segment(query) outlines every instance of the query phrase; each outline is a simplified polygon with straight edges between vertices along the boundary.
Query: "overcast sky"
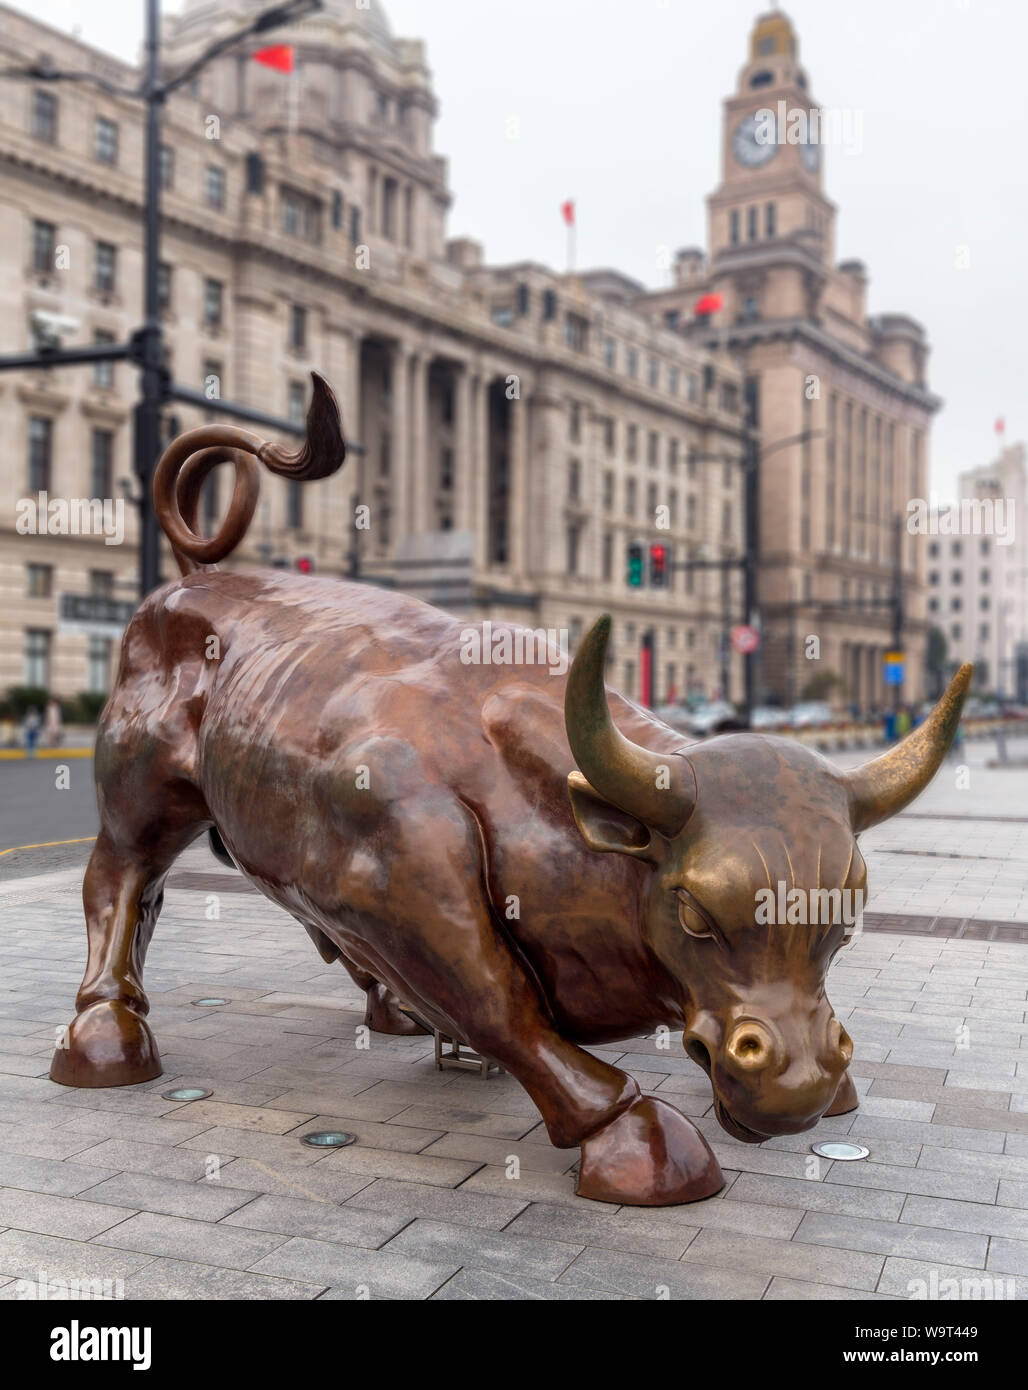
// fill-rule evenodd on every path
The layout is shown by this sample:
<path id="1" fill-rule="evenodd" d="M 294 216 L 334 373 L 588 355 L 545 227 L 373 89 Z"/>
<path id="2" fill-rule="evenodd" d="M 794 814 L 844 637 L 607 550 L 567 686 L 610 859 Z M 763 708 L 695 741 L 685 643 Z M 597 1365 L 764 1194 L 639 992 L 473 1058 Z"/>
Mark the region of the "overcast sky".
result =
<path id="1" fill-rule="evenodd" d="M 1008 443 L 1028 436 L 1024 336 L 1028 322 L 1026 283 L 1026 76 L 1028 4 L 1017 0 L 794 0 L 786 7 L 796 26 L 814 97 L 824 105 L 861 113 L 863 151 L 826 150 L 827 193 L 839 205 L 837 256 L 865 260 L 870 275 L 869 311 L 906 311 L 926 325 L 932 347 L 930 384 L 946 401 L 933 429 L 933 485 L 942 498 L 954 493 L 958 470 L 988 461 L 996 453 L 995 419 L 1005 416 Z M 652 285 L 668 282 L 657 261 L 659 248 L 706 243 L 705 197 L 718 183 L 722 97 L 733 91 L 754 17 L 770 5 L 734 0 L 385 0 L 394 34 L 425 38 L 441 109 L 435 148 L 449 158 L 454 202 L 449 231 L 483 240 L 490 261 L 534 259 L 562 268 L 565 252 L 559 205 L 571 196 L 578 204 L 578 263 L 615 266 Z M 19 0 L 19 7 L 126 58 L 137 58 L 143 0 Z"/>

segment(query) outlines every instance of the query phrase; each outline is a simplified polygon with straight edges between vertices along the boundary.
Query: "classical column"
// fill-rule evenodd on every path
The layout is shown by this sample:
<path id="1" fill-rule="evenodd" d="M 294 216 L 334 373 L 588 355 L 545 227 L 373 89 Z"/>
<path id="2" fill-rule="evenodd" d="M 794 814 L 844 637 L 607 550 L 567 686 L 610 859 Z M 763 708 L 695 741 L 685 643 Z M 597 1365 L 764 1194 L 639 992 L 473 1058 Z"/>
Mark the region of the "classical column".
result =
<path id="1" fill-rule="evenodd" d="M 455 395 L 454 478 L 453 482 L 455 501 L 454 527 L 458 530 L 470 530 L 474 528 L 474 491 L 476 484 L 476 459 L 474 454 L 472 408 L 472 381 L 469 367 L 461 364 L 456 373 Z"/>
<path id="2" fill-rule="evenodd" d="M 395 521 L 394 545 L 398 543 L 414 529 L 412 482 L 413 459 L 410 441 L 409 385 L 411 354 L 405 342 L 396 342 L 390 358 L 392 409 L 391 432 L 391 472 L 393 483 L 393 501 Z"/>
<path id="3" fill-rule="evenodd" d="M 510 503 L 510 565 L 512 576 L 524 579 L 529 572 L 532 529 L 537 519 L 531 515 L 530 496 L 530 450 L 531 404 L 524 391 L 524 381 L 521 381 L 521 398 L 509 401 Z"/>
<path id="4" fill-rule="evenodd" d="M 410 502 L 413 532 L 420 533 L 435 529 L 435 520 L 430 518 L 429 475 L 428 356 L 420 353 L 412 356 L 411 369 L 410 425 Z"/>
<path id="5" fill-rule="evenodd" d="M 489 535 L 488 508 L 490 469 L 489 410 L 489 378 L 484 375 L 476 375 L 471 382 L 472 447 L 474 456 L 474 464 L 471 477 L 472 505 L 471 526 L 474 532 L 474 567 L 477 574 L 487 568 L 489 561 Z"/>
<path id="6" fill-rule="evenodd" d="M 326 326 L 327 361 L 326 376 L 336 394 L 342 420 L 344 439 L 347 445 L 363 443 L 360 404 L 360 335 L 349 328 L 329 322 Z M 355 497 L 367 502 L 362 493 L 370 477 L 365 456 L 350 452 L 339 478 L 339 486 L 330 486 L 327 496 L 327 514 L 321 518 L 325 528 L 332 535 L 345 535 L 349 546 L 354 518 L 350 501 Z"/>

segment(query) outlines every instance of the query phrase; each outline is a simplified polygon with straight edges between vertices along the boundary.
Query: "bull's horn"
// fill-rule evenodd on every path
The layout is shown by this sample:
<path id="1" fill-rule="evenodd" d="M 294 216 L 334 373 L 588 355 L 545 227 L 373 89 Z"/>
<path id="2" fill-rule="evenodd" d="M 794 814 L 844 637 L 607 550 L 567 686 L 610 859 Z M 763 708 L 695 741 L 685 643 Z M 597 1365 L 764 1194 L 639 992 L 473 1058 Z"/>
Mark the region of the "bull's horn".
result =
<path id="1" fill-rule="evenodd" d="M 973 672 L 972 664 L 963 664 L 948 688 L 924 722 L 893 749 L 845 775 L 844 780 L 850 793 L 853 828 L 858 833 L 898 813 L 925 789 L 938 770 L 952 743 Z"/>
<path id="2" fill-rule="evenodd" d="M 679 832 L 687 820 L 694 805 L 695 781 L 685 760 L 671 754 L 659 755 L 628 740 L 615 728 L 607 703 L 604 682 L 604 661 L 612 622 L 608 614 L 598 620 L 581 643 L 568 674 L 565 699 L 565 725 L 572 754 L 586 779 L 602 798 L 669 838 Z"/>

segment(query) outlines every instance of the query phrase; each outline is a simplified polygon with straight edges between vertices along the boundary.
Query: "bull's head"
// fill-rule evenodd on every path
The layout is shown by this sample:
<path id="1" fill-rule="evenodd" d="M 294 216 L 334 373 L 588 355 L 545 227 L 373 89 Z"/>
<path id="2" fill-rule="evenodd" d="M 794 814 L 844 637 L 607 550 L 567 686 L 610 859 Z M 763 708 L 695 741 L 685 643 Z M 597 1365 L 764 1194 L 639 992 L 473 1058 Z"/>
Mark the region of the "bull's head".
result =
<path id="1" fill-rule="evenodd" d="M 786 738 L 734 733 L 663 755 L 631 742 L 614 726 L 602 681 L 610 621 L 605 616 L 584 639 L 569 673 L 565 709 L 569 745 L 581 771 L 569 774 L 569 789 L 576 823 L 592 850 L 630 855 L 651 864 L 643 916 L 647 940 L 681 995 L 669 1003 L 684 1023 L 685 1049 L 711 1077 L 717 1116 L 725 1130 L 750 1142 L 811 1127 L 831 1104 L 852 1053 L 852 1044 L 824 994 L 828 964 L 848 935 L 844 912 L 836 910 L 866 888 L 866 873 L 856 834 L 897 813 L 924 789 L 940 766 L 955 732 L 973 668 L 964 665 L 930 716 L 896 748 L 852 771 L 840 770 L 815 751 Z M 785 899 L 799 911 L 767 912 L 769 889 L 778 907 Z M 805 902 L 823 911 L 802 911 Z"/>

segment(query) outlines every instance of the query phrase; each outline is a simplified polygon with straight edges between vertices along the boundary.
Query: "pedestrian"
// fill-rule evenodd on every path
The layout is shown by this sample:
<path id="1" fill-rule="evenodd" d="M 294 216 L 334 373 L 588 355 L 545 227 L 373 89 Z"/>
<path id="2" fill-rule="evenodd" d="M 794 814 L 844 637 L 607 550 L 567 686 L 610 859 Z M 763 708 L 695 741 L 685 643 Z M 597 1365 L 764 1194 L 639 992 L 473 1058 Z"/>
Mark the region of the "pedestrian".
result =
<path id="1" fill-rule="evenodd" d="M 41 725 L 41 720 L 38 710 L 34 707 L 30 707 L 27 711 L 23 723 L 23 733 L 27 755 L 31 757 L 35 755 L 38 738 Z"/>
<path id="2" fill-rule="evenodd" d="M 55 748 L 60 746 L 63 740 L 63 726 L 62 709 L 59 701 L 52 696 L 48 701 L 46 706 L 43 733 L 43 742 L 45 746 Z"/>

